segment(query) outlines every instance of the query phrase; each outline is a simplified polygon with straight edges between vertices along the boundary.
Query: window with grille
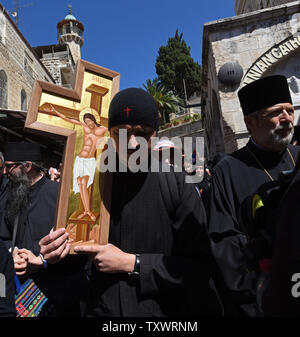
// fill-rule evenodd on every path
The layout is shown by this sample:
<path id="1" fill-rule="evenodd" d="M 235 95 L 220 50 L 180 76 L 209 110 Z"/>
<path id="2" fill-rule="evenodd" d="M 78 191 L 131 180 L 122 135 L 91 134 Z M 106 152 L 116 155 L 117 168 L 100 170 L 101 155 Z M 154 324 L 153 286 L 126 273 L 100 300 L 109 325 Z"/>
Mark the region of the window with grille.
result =
<path id="1" fill-rule="evenodd" d="M 0 108 L 6 108 L 7 110 L 7 76 L 4 70 L 1 70 L 0 73 Z"/>
<path id="2" fill-rule="evenodd" d="M 21 92 L 21 110 L 23 111 L 27 111 L 27 97 L 26 93 L 24 89 L 22 89 Z"/>

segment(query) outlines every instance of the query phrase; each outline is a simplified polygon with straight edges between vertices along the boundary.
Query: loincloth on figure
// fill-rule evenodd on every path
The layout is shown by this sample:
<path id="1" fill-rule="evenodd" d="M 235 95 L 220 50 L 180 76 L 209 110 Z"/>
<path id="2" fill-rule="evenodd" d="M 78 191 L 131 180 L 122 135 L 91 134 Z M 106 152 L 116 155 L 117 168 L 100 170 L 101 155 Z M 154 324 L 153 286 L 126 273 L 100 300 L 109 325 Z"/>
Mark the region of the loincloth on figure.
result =
<path id="1" fill-rule="evenodd" d="M 84 158 L 76 156 L 73 169 L 73 190 L 75 194 L 80 192 L 79 187 L 77 182 L 77 178 L 80 177 L 88 176 L 89 177 L 88 181 L 87 188 L 92 184 L 93 184 L 96 166 L 96 159 L 94 158 Z"/>

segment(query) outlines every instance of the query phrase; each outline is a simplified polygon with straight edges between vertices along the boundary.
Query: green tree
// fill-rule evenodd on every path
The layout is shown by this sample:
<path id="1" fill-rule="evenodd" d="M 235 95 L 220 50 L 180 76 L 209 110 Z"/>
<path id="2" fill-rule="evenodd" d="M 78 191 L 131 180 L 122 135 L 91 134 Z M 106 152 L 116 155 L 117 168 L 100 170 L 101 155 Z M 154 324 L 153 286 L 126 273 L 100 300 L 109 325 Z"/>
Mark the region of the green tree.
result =
<path id="1" fill-rule="evenodd" d="M 200 92 L 201 86 L 201 67 L 198 63 L 194 61 L 190 54 L 190 49 L 182 37 L 183 33 L 179 34 L 177 29 L 175 35 L 175 36 L 168 39 L 167 45 L 159 48 L 158 56 L 156 62 L 156 71 L 158 78 L 167 90 L 171 91 L 176 95 L 185 100 L 184 85 L 184 81 L 188 98 L 196 92 Z"/>
<path id="2" fill-rule="evenodd" d="M 148 79 L 143 86 L 148 93 L 153 97 L 157 105 L 160 114 L 160 118 L 163 124 L 169 121 L 169 113 L 175 113 L 178 105 L 183 105 L 183 101 L 180 98 L 169 92 L 167 90 L 159 80 L 156 78 L 153 80 Z"/>

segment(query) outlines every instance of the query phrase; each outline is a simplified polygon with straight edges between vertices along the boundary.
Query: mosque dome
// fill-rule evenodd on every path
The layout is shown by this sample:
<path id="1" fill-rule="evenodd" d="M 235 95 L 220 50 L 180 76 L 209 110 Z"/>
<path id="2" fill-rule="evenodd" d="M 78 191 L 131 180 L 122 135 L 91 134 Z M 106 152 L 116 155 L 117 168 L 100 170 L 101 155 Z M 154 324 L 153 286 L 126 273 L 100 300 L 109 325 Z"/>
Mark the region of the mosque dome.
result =
<path id="1" fill-rule="evenodd" d="M 76 21 L 77 20 L 72 14 L 68 14 L 65 18 L 65 20 L 72 20 Z"/>

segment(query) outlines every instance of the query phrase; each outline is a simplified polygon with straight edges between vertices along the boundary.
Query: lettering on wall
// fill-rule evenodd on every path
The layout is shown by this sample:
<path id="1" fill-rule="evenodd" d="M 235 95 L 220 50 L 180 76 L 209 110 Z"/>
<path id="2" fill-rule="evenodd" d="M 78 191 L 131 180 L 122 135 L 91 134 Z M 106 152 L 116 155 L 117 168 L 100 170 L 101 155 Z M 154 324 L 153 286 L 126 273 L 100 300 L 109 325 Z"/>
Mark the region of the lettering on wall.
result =
<path id="1" fill-rule="evenodd" d="M 300 36 L 294 36 L 286 39 L 279 44 L 273 47 L 268 51 L 264 54 L 253 64 L 245 75 L 243 81 L 243 86 L 250 83 L 261 78 L 266 71 L 274 64 L 289 54 L 293 52 L 300 47 Z"/>

